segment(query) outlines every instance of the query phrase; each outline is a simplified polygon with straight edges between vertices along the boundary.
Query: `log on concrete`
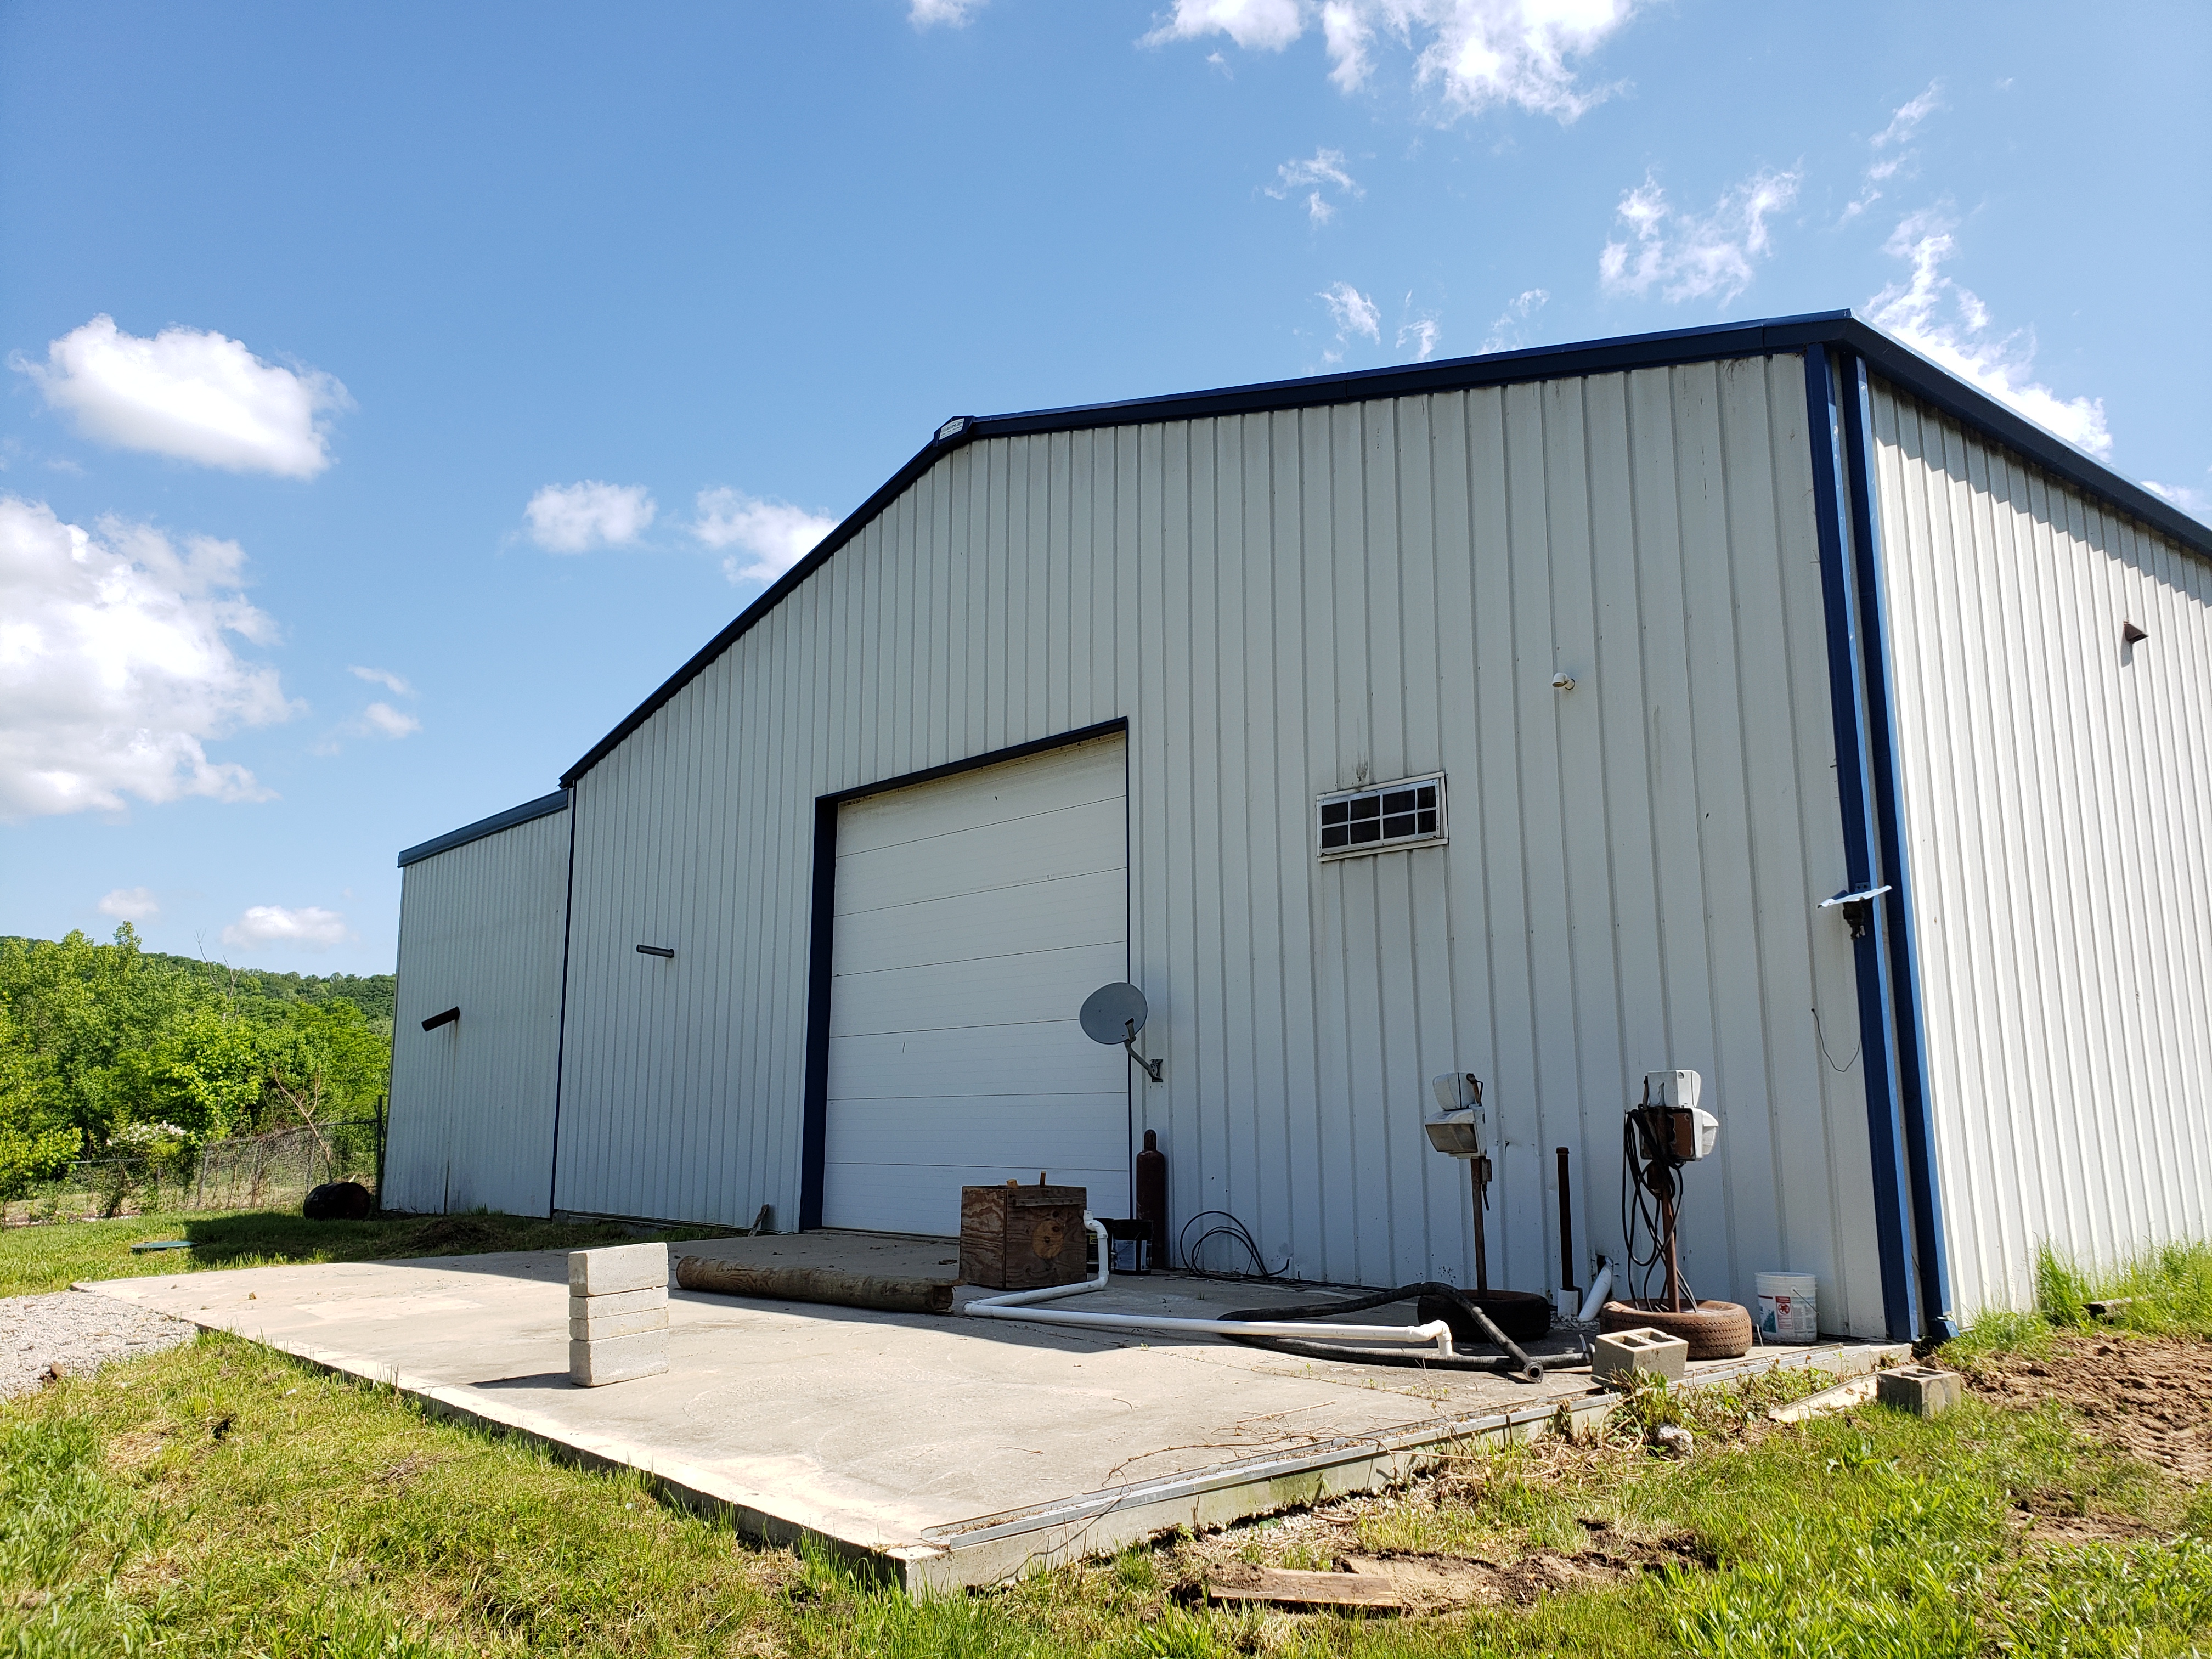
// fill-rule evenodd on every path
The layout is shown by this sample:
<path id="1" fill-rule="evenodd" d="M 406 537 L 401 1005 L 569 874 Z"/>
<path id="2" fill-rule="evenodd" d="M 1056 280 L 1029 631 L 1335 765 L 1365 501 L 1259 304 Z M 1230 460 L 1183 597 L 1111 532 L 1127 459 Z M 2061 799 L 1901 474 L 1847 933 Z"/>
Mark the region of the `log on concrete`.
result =
<path id="1" fill-rule="evenodd" d="M 1395 1612 L 1404 1602 L 1392 1578 L 1379 1573 L 1304 1571 L 1234 1564 L 1212 1569 L 1206 1584 L 1207 1600 L 1217 1602 L 1258 1602 L 1280 1606 L 1363 1608 Z"/>
<path id="2" fill-rule="evenodd" d="M 830 1267 L 771 1267 L 687 1255 L 678 1261 L 677 1280 L 681 1289 L 761 1299 L 813 1303 L 883 1311 L 945 1314 L 951 1310 L 954 1287 L 952 1281 L 860 1274 Z"/>

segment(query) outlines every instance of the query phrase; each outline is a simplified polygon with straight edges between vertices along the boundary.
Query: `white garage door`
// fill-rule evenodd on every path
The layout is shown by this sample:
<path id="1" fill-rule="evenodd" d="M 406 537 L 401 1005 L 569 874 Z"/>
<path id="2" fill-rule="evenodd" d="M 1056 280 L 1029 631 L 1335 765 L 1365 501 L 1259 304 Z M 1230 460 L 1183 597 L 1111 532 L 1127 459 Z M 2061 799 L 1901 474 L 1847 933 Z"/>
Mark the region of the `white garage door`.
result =
<path id="1" fill-rule="evenodd" d="M 1124 739 L 1115 736 L 854 802 L 842 809 L 838 825 L 823 1219 L 829 1227 L 946 1235 L 958 1232 L 959 1188 L 1014 1179 L 1085 1185 L 1098 1213 L 1121 1214 L 1128 1202 L 1128 1062 L 1122 1049 L 1091 1042 L 1076 1018 L 1090 991 L 1127 976 Z"/>

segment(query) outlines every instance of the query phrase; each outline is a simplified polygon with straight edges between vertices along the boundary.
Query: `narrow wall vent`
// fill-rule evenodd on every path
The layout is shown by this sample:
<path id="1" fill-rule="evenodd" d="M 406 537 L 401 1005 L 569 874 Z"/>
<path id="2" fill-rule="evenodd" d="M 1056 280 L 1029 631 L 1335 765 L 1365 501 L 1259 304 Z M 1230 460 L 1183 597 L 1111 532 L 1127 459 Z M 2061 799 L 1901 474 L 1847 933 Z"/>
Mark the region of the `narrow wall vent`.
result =
<path id="1" fill-rule="evenodd" d="M 1325 860 L 1446 842 L 1448 836 L 1444 775 L 1437 773 L 1353 790 L 1323 794 L 1316 799 L 1316 854 Z"/>

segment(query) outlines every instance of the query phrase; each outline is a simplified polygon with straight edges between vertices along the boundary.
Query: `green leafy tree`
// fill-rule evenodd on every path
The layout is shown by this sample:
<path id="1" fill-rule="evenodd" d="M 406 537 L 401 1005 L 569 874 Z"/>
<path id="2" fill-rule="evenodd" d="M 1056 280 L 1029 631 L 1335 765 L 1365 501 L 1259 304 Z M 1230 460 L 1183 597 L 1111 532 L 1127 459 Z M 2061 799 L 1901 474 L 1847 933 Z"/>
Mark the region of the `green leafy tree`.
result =
<path id="1" fill-rule="evenodd" d="M 59 1110 L 59 1092 L 42 1057 L 25 1042 L 3 997 L 0 999 L 0 1199 L 21 1198 L 36 1182 L 60 1174 L 77 1154 L 83 1137 Z"/>

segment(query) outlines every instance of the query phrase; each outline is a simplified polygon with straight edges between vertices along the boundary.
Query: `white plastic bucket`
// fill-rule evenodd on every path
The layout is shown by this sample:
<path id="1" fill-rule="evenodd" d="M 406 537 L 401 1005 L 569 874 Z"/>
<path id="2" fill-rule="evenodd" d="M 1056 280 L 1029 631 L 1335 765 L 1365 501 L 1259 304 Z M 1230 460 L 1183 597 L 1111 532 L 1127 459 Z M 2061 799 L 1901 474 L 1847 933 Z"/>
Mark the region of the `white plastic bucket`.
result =
<path id="1" fill-rule="evenodd" d="M 1767 1344 L 1804 1345 L 1816 1341 L 1818 1331 L 1816 1276 L 1811 1274 L 1781 1273 L 1762 1273 L 1756 1275 L 1757 1325 L 1759 1339 Z"/>

